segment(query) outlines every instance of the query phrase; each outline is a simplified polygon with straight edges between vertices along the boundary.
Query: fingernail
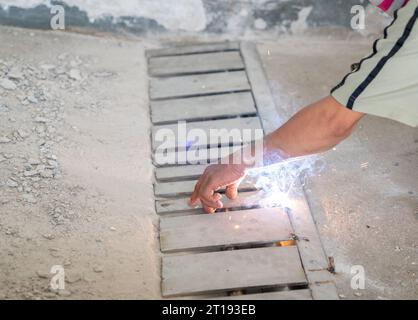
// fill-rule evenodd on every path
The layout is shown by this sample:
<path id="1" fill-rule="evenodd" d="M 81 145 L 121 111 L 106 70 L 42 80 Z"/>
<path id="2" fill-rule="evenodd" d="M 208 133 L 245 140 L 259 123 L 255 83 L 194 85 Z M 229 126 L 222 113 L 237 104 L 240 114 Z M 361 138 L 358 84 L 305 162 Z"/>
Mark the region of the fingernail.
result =
<path id="1" fill-rule="evenodd" d="M 192 208 L 197 208 L 198 206 L 198 205 L 193 203 L 190 201 L 188 201 L 188 206 Z"/>

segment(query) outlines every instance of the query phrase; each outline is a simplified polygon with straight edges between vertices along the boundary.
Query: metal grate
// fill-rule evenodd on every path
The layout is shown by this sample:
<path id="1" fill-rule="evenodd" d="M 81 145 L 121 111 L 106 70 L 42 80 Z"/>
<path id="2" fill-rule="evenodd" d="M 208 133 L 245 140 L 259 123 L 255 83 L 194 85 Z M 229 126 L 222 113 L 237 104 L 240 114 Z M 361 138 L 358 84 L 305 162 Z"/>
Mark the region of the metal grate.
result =
<path id="1" fill-rule="evenodd" d="M 160 215 L 160 241 L 162 254 L 162 292 L 164 297 L 224 299 L 338 299 L 335 286 L 328 270 L 328 263 L 311 214 L 301 187 L 298 198 L 293 199 L 295 206 L 292 211 L 278 208 L 264 208 L 259 205 L 264 195 L 248 178 L 241 186 L 239 199 L 233 201 L 225 200 L 225 207 L 222 212 L 212 215 L 203 214 L 202 209 L 188 207 L 187 202 L 197 180 L 207 166 L 186 163 L 181 166 L 171 166 L 156 164 L 155 181 L 156 212 Z M 224 42 L 151 50 L 147 52 L 150 80 L 150 106 L 153 125 L 152 144 L 155 157 L 158 152 L 157 131 L 163 129 L 174 129 L 179 121 L 185 121 L 188 130 L 200 129 L 208 133 L 212 128 L 238 128 L 261 129 L 268 135 L 275 129 L 277 112 L 255 45 L 248 43 Z M 176 156 L 187 150 L 187 146 L 175 141 L 168 146 L 169 152 Z M 230 140 L 228 145 L 238 148 L 248 141 Z M 208 163 L 218 158 L 208 156 L 200 159 Z M 215 144 L 207 147 L 222 149 L 227 145 Z"/>

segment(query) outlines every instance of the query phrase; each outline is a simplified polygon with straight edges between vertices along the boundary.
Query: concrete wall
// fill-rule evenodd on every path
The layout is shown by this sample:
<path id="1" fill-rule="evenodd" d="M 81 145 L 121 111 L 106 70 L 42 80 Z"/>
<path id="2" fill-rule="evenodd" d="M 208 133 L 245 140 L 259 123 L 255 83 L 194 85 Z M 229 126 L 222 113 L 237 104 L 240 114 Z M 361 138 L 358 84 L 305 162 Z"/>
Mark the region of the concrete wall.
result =
<path id="1" fill-rule="evenodd" d="M 137 33 L 160 32 L 175 32 L 182 31 L 195 33 L 196 32 L 223 33 L 243 34 L 248 30 L 265 30 L 282 32 L 293 31 L 298 31 L 310 26 L 331 25 L 349 26 L 350 16 L 350 8 L 355 4 L 367 3 L 367 0 L 123 0 L 119 1 L 109 0 L 71 0 L 57 1 L 27 0 L 0 0 L 0 24 L 46 29 L 50 29 L 50 8 L 52 4 L 61 4 L 65 6 L 66 28 L 83 27 L 90 27 L 107 31 L 115 31 L 122 29 Z"/>

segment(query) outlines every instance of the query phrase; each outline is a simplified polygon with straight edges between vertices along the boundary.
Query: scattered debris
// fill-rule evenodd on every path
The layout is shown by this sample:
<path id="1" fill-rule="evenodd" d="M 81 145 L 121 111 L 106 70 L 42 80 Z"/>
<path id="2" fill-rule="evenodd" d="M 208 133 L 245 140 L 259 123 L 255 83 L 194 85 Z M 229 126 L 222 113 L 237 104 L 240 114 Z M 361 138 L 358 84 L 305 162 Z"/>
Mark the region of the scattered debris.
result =
<path id="1" fill-rule="evenodd" d="M 46 239 L 49 240 L 53 240 L 55 237 L 51 234 L 45 234 L 41 235 Z"/>
<path id="2" fill-rule="evenodd" d="M 0 87 L 1 87 L 7 90 L 15 90 L 17 87 L 17 85 L 12 81 L 6 78 L 2 78 L 1 80 L 0 78 Z"/>
<path id="3" fill-rule="evenodd" d="M 17 182 L 11 179 L 8 179 L 6 183 L 8 187 L 15 188 L 17 188 L 19 185 Z"/>
<path id="4" fill-rule="evenodd" d="M 18 129 L 20 130 L 17 130 L 18 135 L 23 139 L 25 139 L 30 136 L 30 134 L 24 130 L 22 129 Z"/>
<path id="5" fill-rule="evenodd" d="M 52 276 L 51 275 L 42 271 L 36 271 L 37 276 L 42 279 L 48 279 Z"/>
<path id="6" fill-rule="evenodd" d="M 78 274 L 69 274 L 65 276 L 67 277 L 66 278 L 65 281 L 70 284 L 73 284 L 78 282 L 82 280 L 82 277 Z"/>
<path id="7" fill-rule="evenodd" d="M 24 78 L 24 76 L 20 69 L 14 68 L 9 71 L 7 75 L 9 79 L 16 80 L 23 80 Z"/>
<path id="8" fill-rule="evenodd" d="M 78 81 L 82 80 L 82 76 L 80 70 L 76 69 L 71 69 L 68 75 L 69 75 L 70 78 L 74 80 Z"/>
<path id="9" fill-rule="evenodd" d="M 327 270 L 331 273 L 334 274 L 336 274 L 335 262 L 334 257 L 328 257 L 328 262 L 329 260 L 328 266 L 329 266 Z"/>
<path id="10" fill-rule="evenodd" d="M 37 199 L 31 194 L 24 194 L 22 197 L 25 202 L 33 204 L 37 203 Z"/>
<path id="11" fill-rule="evenodd" d="M 10 143 L 12 140 L 6 137 L 0 137 L 0 144 L 3 144 Z"/>
<path id="12" fill-rule="evenodd" d="M 97 72 L 93 74 L 94 77 L 101 78 L 107 78 L 111 77 L 115 75 L 113 72 L 107 71 L 103 71 L 101 72 Z"/>
<path id="13" fill-rule="evenodd" d="M 72 295 L 72 292 L 68 290 L 59 290 L 58 293 L 59 296 L 64 297 L 68 297 Z"/>
<path id="14" fill-rule="evenodd" d="M 93 267 L 93 271 L 96 273 L 102 273 L 104 270 L 103 266 L 97 265 Z"/>
<path id="15" fill-rule="evenodd" d="M 49 121 L 49 120 L 43 117 L 36 117 L 34 120 L 35 123 L 48 123 Z"/>
<path id="16" fill-rule="evenodd" d="M 70 259 L 68 258 L 63 261 L 63 265 L 66 267 L 71 266 L 72 263 Z"/>
<path id="17" fill-rule="evenodd" d="M 24 174 L 25 177 L 32 177 L 37 175 L 40 173 L 36 170 L 32 170 L 28 171 L 25 171 Z"/>

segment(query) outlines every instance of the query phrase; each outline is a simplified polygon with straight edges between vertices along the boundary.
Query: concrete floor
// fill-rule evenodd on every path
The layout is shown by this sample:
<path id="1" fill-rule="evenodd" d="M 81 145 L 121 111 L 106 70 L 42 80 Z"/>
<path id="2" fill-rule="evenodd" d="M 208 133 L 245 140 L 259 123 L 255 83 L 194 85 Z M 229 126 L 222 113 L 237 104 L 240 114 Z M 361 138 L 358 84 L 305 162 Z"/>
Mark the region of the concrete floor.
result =
<path id="1" fill-rule="evenodd" d="M 153 171 L 149 133 L 148 84 L 143 42 L 59 32 L 50 32 L 0 27 L 0 79 L 5 73 L 12 74 L 14 86 L 0 85 L 0 142 L 0 299 L 160 299 L 160 273 L 157 234 L 158 220 L 154 211 L 153 188 Z M 50 269 L 55 265 L 63 266 L 67 281 L 64 292 L 50 291 Z"/>
<path id="2" fill-rule="evenodd" d="M 308 179 L 305 187 L 327 254 L 335 259 L 337 273 L 336 278 L 337 286 L 342 298 L 353 299 L 418 299 L 418 129 L 409 127 L 390 120 L 370 116 L 366 116 L 353 136 L 332 151 L 323 155 L 321 160 L 324 165 L 321 171 L 316 170 Z M 260 42 L 259 47 L 275 96 L 278 108 L 284 120 L 300 108 L 329 94 L 329 90 L 349 71 L 351 64 L 368 54 L 371 48 L 371 40 L 355 38 L 349 41 L 342 39 L 331 40 L 325 37 L 319 37 L 283 39 L 276 41 Z M 351 266 L 363 265 L 366 276 L 366 290 L 355 291 L 351 289 Z"/>
<path id="3" fill-rule="evenodd" d="M 27 80 L 16 79 L 17 88 L 0 90 L 0 223 L 0 298 L 48 299 L 91 298 L 160 298 L 159 253 L 156 232 L 157 218 L 154 212 L 152 194 L 152 167 L 150 162 L 148 101 L 144 49 L 158 41 L 117 39 L 65 33 L 44 32 L 0 27 L 0 75 L 12 67 L 26 76 Z M 401 125 L 388 120 L 366 117 L 353 137 L 331 152 L 323 156 L 324 169 L 309 178 L 306 189 L 328 255 L 335 257 L 337 273 L 336 280 L 342 298 L 418 298 L 418 134 L 418 130 Z M 349 41 L 316 36 L 258 42 L 277 102 L 285 120 L 302 106 L 326 95 L 331 87 L 349 70 L 350 64 L 369 51 L 370 42 L 355 38 Z M 48 289 L 50 266 L 64 264 L 69 278 L 66 291 L 58 295 Z M 354 292 L 350 287 L 350 269 L 352 265 L 363 265 L 367 276 L 366 291 Z"/>

